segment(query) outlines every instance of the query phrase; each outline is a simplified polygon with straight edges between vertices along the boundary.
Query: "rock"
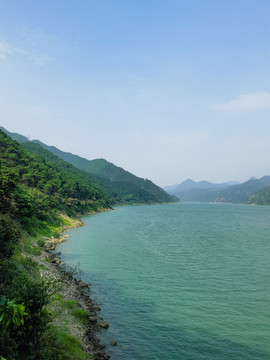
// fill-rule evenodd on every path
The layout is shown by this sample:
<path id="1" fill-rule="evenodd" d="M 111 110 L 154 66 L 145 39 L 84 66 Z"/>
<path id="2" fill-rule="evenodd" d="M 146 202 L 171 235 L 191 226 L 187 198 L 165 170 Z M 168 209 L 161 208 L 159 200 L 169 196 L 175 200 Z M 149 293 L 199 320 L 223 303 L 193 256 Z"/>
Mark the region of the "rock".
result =
<path id="1" fill-rule="evenodd" d="M 83 288 L 89 287 L 88 286 L 88 284 L 84 282 L 81 281 L 80 283 L 80 287 Z"/>
<path id="2" fill-rule="evenodd" d="M 117 344 L 117 342 L 115 341 L 113 341 L 109 344 L 112 346 L 116 346 Z"/>
<path id="3" fill-rule="evenodd" d="M 111 357 L 107 354 L 105 354 L 101 351 L 96 351 L 94 354 L 94 359 L 97 360 L 109 360 L 110 358 Z"/>
<path id="4" fill-rule="evenodd" d="M 96 311 L 100 311 L 102 309 L 98 306 L 94 306 L 94 310 Z"/>
<path id="5" fill-rule="evenodd" d="M 61 261 L 61 259 L 59 258 L 54 258 L 50 261 L 53 263 L 57 265 L 60 265 Z"/>
<path id="6" fill-rule="evenodd" d="M 95 323 L 97 322 L 97 317 L 91 316 L 87 318 L 90 320 L 88 321 Z"/>
<path id="7" fill-rule="evenodd" d="M 103 320 L 101 320 L 99 324 L 101 328 L 107 329 L 108 327 L 109 329 L 109 323 L 107 321 Z"/>

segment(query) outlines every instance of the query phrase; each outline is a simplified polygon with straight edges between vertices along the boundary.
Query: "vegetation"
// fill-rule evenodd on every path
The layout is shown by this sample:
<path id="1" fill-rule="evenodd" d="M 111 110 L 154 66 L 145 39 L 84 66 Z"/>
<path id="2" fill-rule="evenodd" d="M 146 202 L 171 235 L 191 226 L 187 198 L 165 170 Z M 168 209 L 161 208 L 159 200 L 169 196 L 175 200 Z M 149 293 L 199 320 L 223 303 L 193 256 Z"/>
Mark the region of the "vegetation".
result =
<path id="1" fill-rule="evenodd" d="M 90 357 L 81 350 L 79 341 L 53 324 L 53 313 L 50 308 L 55 295 L 62 285 L 60 281 L 40 276 L 40 268 L 47 270 L 44 265 L 41 266 L 33 259 L 40 254 L 45 243 L 44 236 L 57 235 L 59 230 L 72 223 L 63 214 L 72 214 L 96 211 L 100 209 L 111 206 L 105 191 L 88 177 L 81 177 L 44 159 L 39 155 L 31 154 L 1 131 L 0 132 L 0 283 L 0 358 L 11 360 L 51 360 L 86 359 Z M 80 324 L 85 318 L 84 311 L 74 307 L 72 317 Z"/>
<path id="2" fill-rule="evenodd" d="M 11 206 L 9 212 L 21 221 L 30 222 L 29 226 L 36 222 L 47 221 L 49 216 L 51 221 L 56 219 L 55 210 L 62 211 L 70 215 L 78 213 L 94 212 L 100 209 L 111 207 L 108 197 L 98 184 L 94 183 L 90 178 L 80 176 L 75 173 L 46 160 L 39 155 L 31 154 L 23 149 L 19 144 L 15 142 L 0 131 L 1 162 L 0 167 L 1 172 L 0 189 L 1 203 L 3 207 Z"/>
<path id="3" fill-rule="evenodd" d="M 270 205 L 270 186 L 269 186 L 261 188 L 257 193 L 250 197 L 249 202 L 250 204 L 263 205 Z"/>
<path id="4" fill-rule="evenodd" d="M 88 160 L 73 154 L 61 151 L 55 147 L 44 144 L 42 142 L 36 141 L 38 143 L 43 147 L 58 157 L 89 174 L 103 187 L 104 187 L 109 194 L 112 201 L 119 204 L 134 204 L 165 203 L 179 201 L 175 197 L 168 194 L 162 189 L 149 180 L 140 178 L 121 168 L 103 159 Z"/>
<path id="5" fill-rule="evenodd" d="M 49 146 L 37 140 L 30 141 L 25 137 L 19 134 L 9 132 L 5 129 L 0 127 L 5 132 L 14 139 L 20 142 L 25 149 L 41 156 L 48 161 L 67 171 L 71 174 L 75 174 L 83 180 L 91 181 L 101 186 L 109 196 L 110 200 L 114 205 L 119 204 L 141 204 L 162 203 L 175 202 L 179 200 L 176 197 L 169 194 L 149 180 L 140 178 L 121 168 L 103 159 L 88 160 L 73 154 L 62 151 L 53 146 Z"/>

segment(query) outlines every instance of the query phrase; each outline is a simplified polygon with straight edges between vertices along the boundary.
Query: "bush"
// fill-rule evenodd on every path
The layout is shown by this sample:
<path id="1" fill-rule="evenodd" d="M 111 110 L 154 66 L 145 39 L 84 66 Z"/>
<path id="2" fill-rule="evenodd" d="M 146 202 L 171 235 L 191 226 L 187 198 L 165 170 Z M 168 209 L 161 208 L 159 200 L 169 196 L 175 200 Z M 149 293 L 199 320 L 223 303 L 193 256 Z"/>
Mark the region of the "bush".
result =
<path id="1" fill-rule="evenodd" d="M 20 235 L 20 229 L 17 223 L 13 220 L 7 215 L 0 215 L 0 248 L 1 250 L 0 255 L 0 259 L 3 260 L 11 257 L 12 254 L 14 249 L 15 244 L 18 242 Z"/>

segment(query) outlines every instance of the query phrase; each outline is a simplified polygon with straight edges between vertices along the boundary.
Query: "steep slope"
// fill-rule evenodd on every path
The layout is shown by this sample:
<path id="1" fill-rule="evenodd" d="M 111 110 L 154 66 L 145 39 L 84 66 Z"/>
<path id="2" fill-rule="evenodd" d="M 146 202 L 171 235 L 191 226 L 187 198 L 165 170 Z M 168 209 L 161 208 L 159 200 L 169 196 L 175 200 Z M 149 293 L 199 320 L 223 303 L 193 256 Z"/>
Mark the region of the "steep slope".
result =
<path id="1" fill-rule="evenodd" d="M 17 203 L 16 208 L 11 209 L 16 216 L 23 214 L 24 221 L 28 220 L 41 221 L 53 214 L 55 209 L 71 214 L 95 211 L 99 209 L 110 207 L 110 202 L 107 195 L 100 187 L 100 186 L 89 179 L 81 177 L 67 169 L 62 168 L 51 162 L 47 161 L 39 155 L 31 154 L 0 130 L 0 148 L 1 170 L 1 180 L 4 186 L 5 177 L 10 184 L 11 179 L 18 184 L 14 200 L 9 203 L 11 207 L 13 203 Z M 5 206 L 5 199 L 9 199 L 7 192 L 3 187 L 2 192 L 2 205 Z"/>
<path id="2" fill-rule="evenodd" d="M 144 203 L 157 203 L 174 202 L 178 200 L 174 197 L 169 195 L 162 189 L 149 180 L 140 178 L 121 168 L 103 159 L 88 160 L 72 154 L 60 150 L 53 146 L 49 146 L 39 141 L 33 141 L 39 144 L 45 149 L 49 151 L 58 157 L 71 164 L 77 168 L 86 172 L 96 179 L 97 182 L 102 185 L 111 196 L 112 200 L 117 203 L 125 203 L 129 204 Z"/>
<path id="3" fill-rule="evenodd" d="M 39 155 L 46 160 L 54 164 L 58 167 L 67 171 L 71 174 L 76 176 L 85 181 L 90 181 L 101 186 L 112 202 L 114 204 L 120 203 L 120 200 L 116 193 L 111 190 L 111 188 L 106 185 L 106 181 L 103 179 L 79 169 L 74 166 L 68 162 L 63 160 L 62 159 L 43 147 L 37 142 L 28 141 L 21 144 L 22 147 L 31 153 Z"/>
<path id="4" fill-rule="evenodd" d="M 93 356 L 91 347 L 95 349 L 96 339 L 92 339 L 92 328 L 90 337 L 86 335 L 87 345 L 82 349 L 80 339 L 76 339 L 70 329 L 78 326 L 83 337 L 89 329 L 87 323 L 81 327 L 83 313 L 85 318 L 91 312 L 84 311 L 86 305 L 90 308 L 90 301 L 80 304 L 80 298 L 73 301 L 80 312 L 80 318 L 66 311 L 65 301 L 76 294 L 68 289 L 68 296 L 64 299 L 67 289 L 74 288 L 74 283 L 71 278 L 71 274 L 67 275 L 61 267 L 57 269 L 57 265 L 43 249 L 51 245 L 45 243 L 45 239 L 56 236 L 65 229 L 80 222 L 67 216 L 66 213 L 74 213 L 85 211 L 93 211 L 109 205 L 108 200 L 99 187 L 88 179 L 80 177 L 66 169 L 59 167 L 35 154 L 31 154 L 0 130 L 0 271 L 0 359 L 43 360 L 62 360 L 89 359 L 89 350 Z M 79 298 L 84 294 L 80 289 Z"/>
<path id="5" fill-rule="evenodd" d="M 49 159 L 49 155 L 45 153 L 41 154 L 41 150 L 36 147 L 29 145 L 33 143 L 38 144 L 59 158 L 79 169 L 86 172 L 91 175 L 92 180 L 101 185 L 109 195 L 111 200 L 115 204 L 136 204 L 165 203 L 179 201 L 176 197 L 172 196 L 149 180 L 140 178 L 121 168 L 103 159 L 88 160 L 68 152 L 64 152 L 53 146 L 49 146 L 37 140 L 31 141 L 27 141 L 27 138 L 15 133 L 9 133 L 12 137 L 20 140 L 20 142 L 25 143 L 32 152 L 36 152 Z M 49 160 L 59 164 L 59 161 L 55 158 Z M 7 130 L 3 130 L 7 133 Z"/>

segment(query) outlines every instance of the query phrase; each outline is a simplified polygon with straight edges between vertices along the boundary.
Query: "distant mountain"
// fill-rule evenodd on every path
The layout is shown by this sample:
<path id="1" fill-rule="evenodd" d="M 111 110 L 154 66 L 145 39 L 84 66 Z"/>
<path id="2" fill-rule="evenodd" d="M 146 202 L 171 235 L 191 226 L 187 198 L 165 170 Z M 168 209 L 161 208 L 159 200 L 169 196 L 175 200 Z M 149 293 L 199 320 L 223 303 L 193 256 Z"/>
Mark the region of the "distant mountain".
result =
<path id="1" fill-rule="evenodd" d="M 208 189 L 225 188 L 231 185 L 233 185 L 237 184 L 237 182 L 231 181 L 225 183 L 217 184 L 206 181 L 202 181 L 196 182 L 190 179 L 188 179 L 182 182 L 182 183 L 169 186 L 165 186 L 164 188 L 168 193 L 176 195 L 184 191 L 188 191 L 192 189 Z"/>
<path id="2" fill-rule="evenodd" d="M 59 164 L 59 157 L 63 161 L 69 163 L 75 167 L 91 175 L 91 179 L 103 187 L 110 197 L 111 201 L 116 204 L 130 204 L 165 203 L 179 201 L 176 197 L 169 194 L 149 180 L 140 178 L 121 168 L 103 159 L 88 160 L 68 152 L 64 152 L 53 146 L 49 146 L 37 140 L 30 141 L 24 136 L 14 133 L 9 133 L 6 129 L 2 128 L 4 132 L 8 133 L 13 139 L 18 139 L 27 149 L 44 157 L 49 161 Z M 48 151 L 42 153 L 42 152 L 40 147 Z M 61 166 L 65 167 L 67 165 L 62 163 Z M 54 158 L 49 154 L 55 154 Z"/>
<path id="3" fill-rule="evenodd" d="M 258 191 L 266 186 L 270 186 L 270 176 L 265 176 L 260 179 L 252 178 L 245 182 L 241 184 L 236 184 L 232 185 L 231 182 L 224 183 L 220 184 L 215 184 L 204 181 L 197 183 L 189 179 L 185 181 L 176 188 L 172 190 L 168 190 L 168 192 L 175 195 L 182 201 L 205 202 L 220 202 L 241 203 L 245 203 L 249 202 L 251 197 Z"/>
<path id="4" fill-rule="evenodd" d="M 270 186 L 266 186 L 268 187 L 264 187 L 259 190 L 252 196 L 250 198 L 248 202 L 248 203 L 258 205 L 270 205 Z"/>

